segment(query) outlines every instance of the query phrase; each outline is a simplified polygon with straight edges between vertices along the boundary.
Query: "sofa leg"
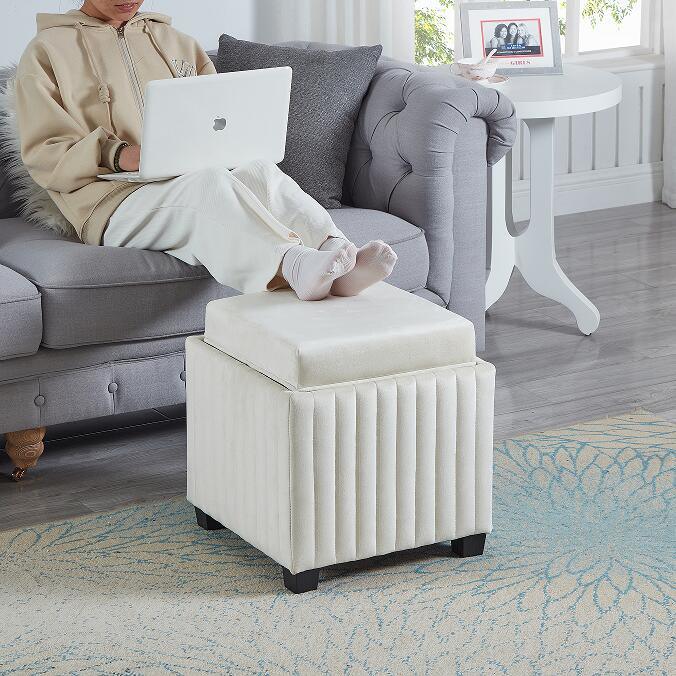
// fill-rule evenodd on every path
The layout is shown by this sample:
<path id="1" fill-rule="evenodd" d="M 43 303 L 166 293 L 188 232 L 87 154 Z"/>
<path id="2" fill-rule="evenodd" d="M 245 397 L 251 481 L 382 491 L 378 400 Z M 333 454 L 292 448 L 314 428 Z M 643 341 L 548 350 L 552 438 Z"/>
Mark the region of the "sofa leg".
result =
<path id="1" fill-rule="evenodd" d="M 205 530 L 217 530 L 224 529 L 223 525 L 201 510 L 195 506 L 195 512 L 198 525 Z"/>
<path id="2" fill-rule="evenodd" d="M 483 555 L 486 537 L 486 534 L 477 534 L 458 539 L 452 541 L 452 552 L 461 557 L 470 557 Z"/>
<path id="3" fill-rule="evenodd" d="M 28 469 L 34 467 L 37 463 L 44 450 L 44 444 L 43 442 L 46 431 L 45 427 L 31 429 L 8 433 L 5 434 L 5 451 L 13 462 L 15 466 L 11 476 L 14 481 L 20 481 L 24 476 Z"/>
<path id="4" fill-rule="evenodd" d="M 299 594 L 318 589 L 319 577 L 319 569 L 308 570 L 297 574 L 293 574 L 287 569 L 283 567 L 283 572 L 284 584 L 286 588 L 295 594 Z"/>

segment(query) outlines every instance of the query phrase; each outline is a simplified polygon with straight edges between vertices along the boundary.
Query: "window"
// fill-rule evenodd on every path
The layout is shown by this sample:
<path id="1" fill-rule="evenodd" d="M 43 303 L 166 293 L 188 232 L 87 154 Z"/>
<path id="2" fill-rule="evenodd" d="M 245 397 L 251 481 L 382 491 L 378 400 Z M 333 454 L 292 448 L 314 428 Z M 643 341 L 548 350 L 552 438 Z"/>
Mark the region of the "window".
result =
<path id="1" fill-rule="evenodd" d="M 641 45 L 641 0 L 623 0 L 618 4 L 612 5 L 606 0 L 586 0 L 579 9 L 580 14 L 579 35 L 579 52 L 585 52 L 603 49 L 626 47 L 636 47 Z"/>
<path id="2" fill-rule="evenodd" d="M 613 50 L 613 56 L 659 53 L 660 0 L 559 0 L 559 13 L 562 48 L 567 58 L 593 57 L 606 50 Z M 455 9 L 456 0 L 415 0 L 416 14 L 416 58 L 419 63 L 430 64 L 450 63 L 453 59 L 454 30 L 457 15 Z"/>
<path id="3" fill-rule="evenodd" d="M 621 55 L 659 53 L 660 0 L 562 0 L 564 21 L 563 30 L 564 51 L 568 57 L 590 55 L 606 50 L 615 50 L 613 55 Z"/>
<path id="4" fill-rule="evenodd" d="M 454 57 L 454 25 L 455 19 L 454 0 L 415 0 L 415 27 L 416 63 L 431 65 L 451 63 Z"/>

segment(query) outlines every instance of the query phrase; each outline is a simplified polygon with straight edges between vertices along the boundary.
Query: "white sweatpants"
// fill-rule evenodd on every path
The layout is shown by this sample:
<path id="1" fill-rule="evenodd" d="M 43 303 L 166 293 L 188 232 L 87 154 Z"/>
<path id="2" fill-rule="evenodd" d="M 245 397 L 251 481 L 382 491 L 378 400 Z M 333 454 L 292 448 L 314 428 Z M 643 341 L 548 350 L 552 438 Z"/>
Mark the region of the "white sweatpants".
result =
<path id="1" fill-rule="evenodd" d="M 288 286 L 277 274 L 282 259 L 288 248 L 300 244 L 317 249 L 329 236 L 344 237 L 343 233 L 336 227 L 327 211 L 272 162 L 256 161 L 235 170 L 213 169 L 199 171 L 166 181 L 147 184 L 127 197 L 115 211 L 104 233 L 103 242 L 104 246 L 131 247 L 165 252 L 191 265 L 203 264 L 218 282 L 246 293 Z"/>

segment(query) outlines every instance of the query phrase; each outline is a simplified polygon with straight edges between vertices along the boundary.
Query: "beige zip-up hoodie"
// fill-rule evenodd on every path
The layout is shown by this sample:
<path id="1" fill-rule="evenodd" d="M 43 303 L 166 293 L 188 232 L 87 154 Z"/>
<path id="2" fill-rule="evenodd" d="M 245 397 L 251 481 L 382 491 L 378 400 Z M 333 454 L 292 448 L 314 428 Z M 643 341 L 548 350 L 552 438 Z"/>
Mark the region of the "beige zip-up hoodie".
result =
<path id="1" fill-rule="evenodd" d="M 59 209 L 72 224 L 83 242 L 98 245 L 111 215 L 125 198 L 144 184 L 100 181 L 96 175 L 112 172 L 115 153 L 122 142 L 139 145 L 141 139 L 145 85 L 151 80 L 216 73 L 212 61 L 194 39 L 172 28 L 170 17 L 154 13 L 139 13 L 120 30 L 74 9 L 66 14 L 41 14 L 37 15 L 38 33 L 25 50 L 18 66 L 16 82 L 18 122 L 23 160 L 32 178 L 47 190 Z"/>

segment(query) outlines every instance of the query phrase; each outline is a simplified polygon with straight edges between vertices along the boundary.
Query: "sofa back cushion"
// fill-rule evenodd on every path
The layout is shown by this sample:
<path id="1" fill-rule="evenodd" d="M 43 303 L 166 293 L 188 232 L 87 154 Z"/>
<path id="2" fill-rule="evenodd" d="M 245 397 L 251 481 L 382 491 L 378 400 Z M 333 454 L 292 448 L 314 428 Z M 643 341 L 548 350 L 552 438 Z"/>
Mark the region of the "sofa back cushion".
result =
<path id="1" fill-rule="evenodd" d="M 217 68 L 220 73 L 274 67 L 291 66 L 294 72 L 287 139 L 286 156 L 280 167 L 325 208 L 338 208 L 341 204 L 346 163 L 356 120 L 382 51 L 382 46 L 352 48 L 338 51 L 300 49 L 284 45 L 266 45 L 239 40 L 224 34 L 220 40 Z"/>
<path id="2" fill-rule="evenodd" d="M 18 207 L 12 198 L 13 191 L 2 159 L 2 151 L 0 148 L 0 219 L 15 217 L 18 213 Z M 0 92 L 4 92 L 7 80 L 14 77 L 16 70 L 13 66 L 12 68 L 0 69 Z"/>

